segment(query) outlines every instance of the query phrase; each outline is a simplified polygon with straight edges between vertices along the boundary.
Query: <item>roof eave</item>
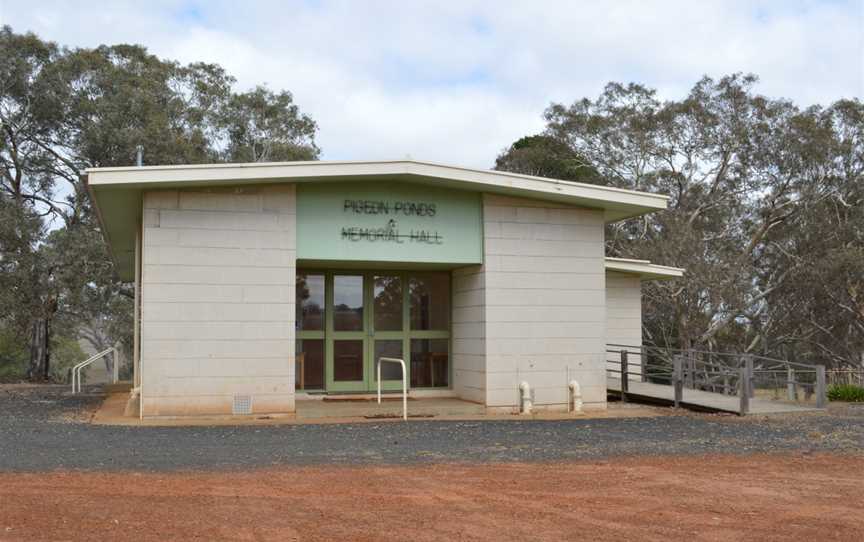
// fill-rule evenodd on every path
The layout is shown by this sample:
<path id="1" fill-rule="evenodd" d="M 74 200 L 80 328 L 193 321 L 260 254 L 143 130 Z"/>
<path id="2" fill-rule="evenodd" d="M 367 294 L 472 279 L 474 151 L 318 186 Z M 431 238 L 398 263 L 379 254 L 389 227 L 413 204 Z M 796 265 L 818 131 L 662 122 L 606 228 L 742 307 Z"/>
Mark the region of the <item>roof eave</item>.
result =
<path id="1" fill-rule="evenodd" d="M 632 260 L 606 257 L 605 266 L 606 271 L 611 271 L 636 275 L 642 280 L 671 280 L 682 277 L 687 270 L 680 268 L 653 264 L 645 260 Z"/>

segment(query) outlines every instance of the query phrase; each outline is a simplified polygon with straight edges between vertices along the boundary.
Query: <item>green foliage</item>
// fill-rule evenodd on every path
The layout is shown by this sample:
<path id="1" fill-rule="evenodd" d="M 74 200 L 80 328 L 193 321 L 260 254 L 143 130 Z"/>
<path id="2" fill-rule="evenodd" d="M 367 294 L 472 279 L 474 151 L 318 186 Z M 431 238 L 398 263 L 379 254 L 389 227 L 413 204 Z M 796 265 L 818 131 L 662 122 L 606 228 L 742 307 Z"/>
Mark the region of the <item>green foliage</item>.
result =
<path id="1" fill-rule="evenodd" d="M 289 91 L 274 92 L 262 87 L 238 94 L 232 90 L 235 80 L 218 65 L 202 63 L 182 64 L 150 54 L 144 47 L 124 44 L 75 49 L 63 48 L 30 34 L 17 34 L 8 26 L 0 27 L 0 308 L 0 325 L 16 344 L 28 344 L 28 375 L 40 379 L 49 360 L 60 364 L 46 374 L 62 372 L 64 360 L 80 357 L 67 338 L 48 337 L 57 330 L 72 331 L 99 351 L 118 342 L 128 352 L 131 348 L 132 286 L 117 281 L 81 176 L 87 167 L 133 165 L 138 145 L 143 146 L 145 164 L 178 164 L 230 161 L 315 160 L 320 152 L 314 142 L 317 127 L 313 120 L 299 111 Z M 20 358 L 0 358 L 0 371 L 18 374 Z M 63 351 L 52 356 L 52 347 Z"/>
<path id="2" fill-rule="evenodd" d="M 576 152 L 565 142 L 548 135 L 525 136 L 517 141 L 497 157 L 495 169 L 523 174 L 557 179 L 591 183 L 601 181 L 598 172 L 586 159 Z"/>
<path id="3" fill-rule="evenodd" d="M 25 378 L 28 359 L 27 343 L 9 329 L 4 327 L 0 326 L 0 382 L 7 381 L 16 381 Z"/>
<path id="4" fill-rule="evenodd" d="M 853 402 L 864 402 L 864 387 L 846 384 L 841 385 L 834 385 L 829 387 L 827 393 L 828 399 L 832 401 Z"/>
<path id="5" fill-rule="evenodd" d="M 300 114 L 290 92 L 284 91 L 276 93 L 260 86 L 248 92 L 232 96 L 223 112 L 220 120 L 228 135 L 228 144 L 225 151 L 227 158 L 232 161 L 247 162 L 314 160 L 318 157 L 318 150 L 313 141 L 317 125 L 310 117 Z"/>
<path id="6" fill-rule="evenodd" d="M 50 368 L 51 380 L 61 382 L 66 382 L 69 372 L 74 365 L 83 361 L 89 357 L 83 350 L 75 337 L 61 336 L 55 334 L 52 338 L 51 351 L 51 364 Z"/>
<path id="7" fill-rule="evenodd" d="M 571 104 L 553 104 L 546 110 L 547 130 L 542 136 L 523 137 L 498 158 L 497 169 L 569 179 L 567 167 L 574 162 L 590 171 L 588 182 L 669 195 L 669 210 L 608 226 L 606 234 L 607 255 L 646 259 L 687 269 L 680 280 L 647 282 L 643 284 L 644 338 L 648 343 L 685 348 L 696 347 L 720 351 L 747 351 L 831 366 L 857 365 L 864 354 L 864 141 L 864 104 L 858 99 L 840 100 L 831 105 L 801 108 L 783 99 L 772 99 L 755 93 L 756 76 L 736 74 L 716 80 L 706 77 L 696 83 L 682 100 L 661 101 L 654 90 L 638 84 L 609 83 L 597 99 L 578 99 Z"/>

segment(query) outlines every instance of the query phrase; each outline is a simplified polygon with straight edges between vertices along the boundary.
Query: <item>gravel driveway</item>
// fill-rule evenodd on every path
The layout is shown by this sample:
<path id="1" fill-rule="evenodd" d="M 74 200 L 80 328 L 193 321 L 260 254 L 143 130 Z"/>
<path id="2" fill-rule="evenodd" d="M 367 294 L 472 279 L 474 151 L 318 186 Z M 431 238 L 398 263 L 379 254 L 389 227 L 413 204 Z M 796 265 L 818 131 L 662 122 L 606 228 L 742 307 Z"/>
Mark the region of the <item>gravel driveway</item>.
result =
<path id="1" fill-rule="evenodd" d="M 425 421 L 324 425 L 181 427 L 130 427 L 89 425 L 86 420 L 101 398 L 96 396 L 72 397 L 56 386 L 0 386 L 0 471 L 41 471 L 58 469 L 151 471 L 233 469 L 284 465 L 371 464 L 409 464 L 443 462 L 549 462 L 622 456 L 643 456 L 798 451 L 807 453 L 818 451 L 861 452 L 864 448 L 864 406 L 835 407 L 829 412 L 742 419 L 733 416 L 694 414 L 656 417 L 550 421 Z"/>

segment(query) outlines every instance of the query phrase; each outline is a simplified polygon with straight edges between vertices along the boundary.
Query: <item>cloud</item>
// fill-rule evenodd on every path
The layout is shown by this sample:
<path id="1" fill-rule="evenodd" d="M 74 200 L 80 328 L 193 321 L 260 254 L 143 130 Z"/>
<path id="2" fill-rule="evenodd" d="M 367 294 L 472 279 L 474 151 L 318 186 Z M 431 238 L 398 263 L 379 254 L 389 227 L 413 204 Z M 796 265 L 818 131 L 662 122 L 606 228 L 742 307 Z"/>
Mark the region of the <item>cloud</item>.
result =
<path id="1" fill-rule="evenodd" d="M 657 88 L 665 98 L 681 97 L 704 73 L 716 77 L 738 71 L 758 73 L 762 94 L 793 99 L 803 105 L 864 95 L 864 5 L 860 2 L 646 1 L 586 2 L 558 1 L 435 2 L 429 1 L 184 2 L 180 1 L 134 2 L 116 4 L 47 2 L 37 7 L 0 0 L 0 22 L 73 47 L 122 42 L 142 43 L 157 54 L 186 62 L 201 60 L 220 63 L 237 78 L 241 89 L 264 83 L 274 88 L 292 90 L 300 107 L 318 121 L 324 159 L 356 159 L 410 156 L 477 167 L 491 167 L 498 152 L 517 138 L 543 129 L 542 112 L 549 103 L 596 96 L 608 80 L 635 81 Z"/>

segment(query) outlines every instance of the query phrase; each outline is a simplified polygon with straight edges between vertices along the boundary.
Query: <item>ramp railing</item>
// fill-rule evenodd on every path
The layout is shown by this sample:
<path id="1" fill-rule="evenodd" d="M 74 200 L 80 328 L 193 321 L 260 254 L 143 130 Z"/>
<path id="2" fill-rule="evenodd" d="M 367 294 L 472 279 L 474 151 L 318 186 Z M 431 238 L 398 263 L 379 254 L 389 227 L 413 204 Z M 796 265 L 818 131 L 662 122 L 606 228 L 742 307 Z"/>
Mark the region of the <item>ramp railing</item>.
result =
<path id="1" fill-rule="evenodd" d="M 634 381 L 673 386 L 676 407 L 682 400 L 684 389 L 689 389 L 738 396 L 740 400 L 739 412 L 743 415 L 749 411 L 750 399 L 756 396 L 798 403 L 802 400 L 806 402 L 814 402 L 817 408 L 823 408 L 826 401 L 826 375 L 824 366 L 805 364 L 751 354 L 721 353 L 691 349 L 686 350 L 649 346 L 640 346 L 609 344 L 607 348 L 607 374 L 620 380 L 622 401 L 630 391 L 630 383 Z"/>

